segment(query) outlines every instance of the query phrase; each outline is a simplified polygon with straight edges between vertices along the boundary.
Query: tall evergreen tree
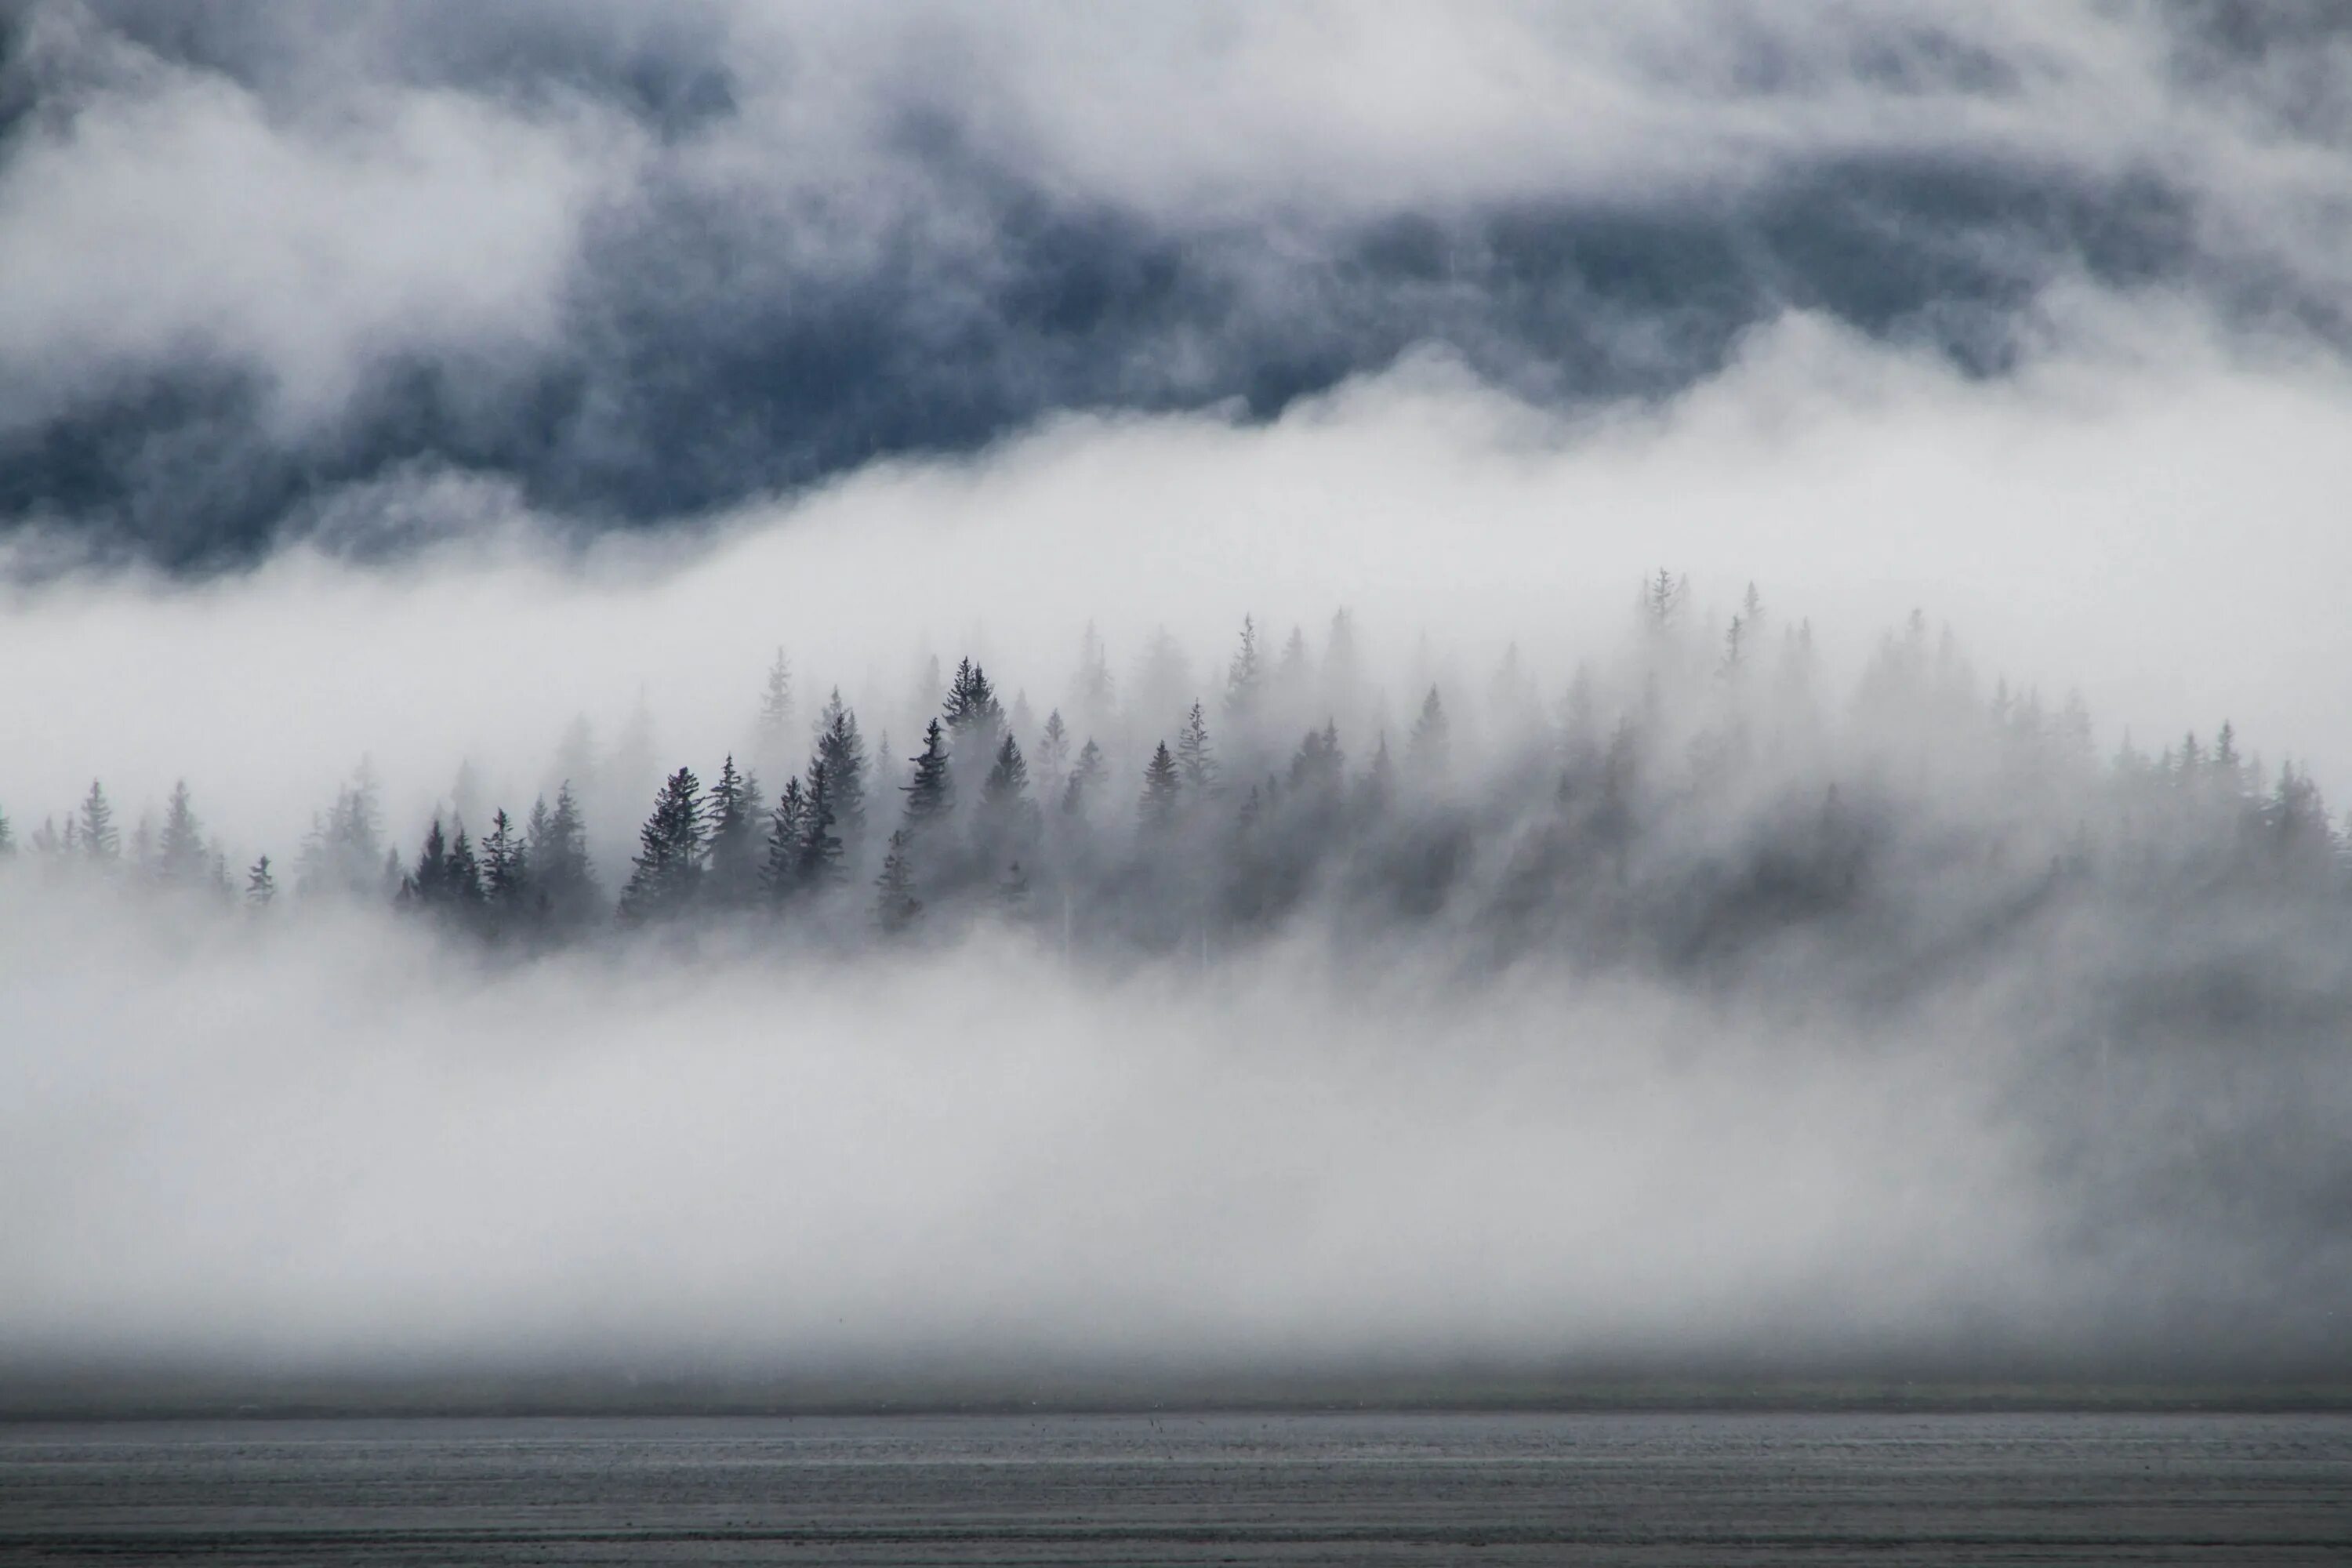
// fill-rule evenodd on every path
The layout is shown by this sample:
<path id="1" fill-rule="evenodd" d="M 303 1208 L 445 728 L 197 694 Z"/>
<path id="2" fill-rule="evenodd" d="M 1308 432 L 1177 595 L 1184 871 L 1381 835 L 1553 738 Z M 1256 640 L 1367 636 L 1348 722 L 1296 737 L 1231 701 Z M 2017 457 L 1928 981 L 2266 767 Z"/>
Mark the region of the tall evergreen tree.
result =
<path id="1" fill-rule="evenodd" d="M 755 756 L 772 765 L 782 763 L 792 742 L 795 704 L 791 668 L 784 648 L 779 645 L 767 674 L 755 730 Z"/>
<path id="2" fill-rule="evenodd" d="M 1237 647 L 1229 667 L 1223 709 L 1229 720 L 1237 725 L 1245 726 L 1258 710 L 1265 680 L 1254 617 L 1245 616 Z"/>
<path id="3" fill-rule="evenodd" d="M 866 829 L 868 763 L 865 743 L 854 712 L 845 704 L 838 688 L 832 689 L 819 720 L 814 760 L 823 762 L 827 769 L 836 820 L 845 846 L 853 850 L 863 842 Z"/>
<path id="4" fill-rule="evenodd" d="M 492 830 L 483 838 L 480 848 L 482 887 L 486 901 L 503 916 L 520 912 L 528 908 L 530 897 L 528 847 L 523 835 L 502 807 L 492 816 Z"/>
<path id="5" fill-rule="evenodd" d="M 708 882 L 711 901 L 721 906 L 738 905 L 751 899 L 759 879 L 758 839 L 752 786 L 736 769 L 731 753 L 728 755 L 705 803 L 708 823 Z"/>
<path id="6" fill-rule="evenodd" d="M 1069 732 L 1058 709 L 1050 711 L 1034 751 L 1036 778 L 1041 793 L 1049 798 L 1059 789 L 1070 765 L 1070 744 Z"/>
<path id="7" fill-rule="evenodd" d="M 1081 819 L 1088 810 L 1107 768 L 1099 746 L 1090 738 L 1084 743 L 1072 767 L 1062 795 L 1061 810 L 1066 816 Z"/>
<path id="8" fill-rule="evenodd" d="M 5 811 L 0 811 L 0 858 L 14 856 L 16 847 L 12 826 Z"/>
<path id="9" fill-rule="evenodd" d="M 621 897 L 621 914 L 633 921 L 674 915 L 689 906 L 699 888 L 706 850 L 704 808 L 700 782 L 688 767 L 680 767 L 661 787 L 653 811 L 640 829 L 638 852 L 633 858 L 633 873 Z"/>
<path id="10" fill-rule="evenodd" d="M 942 713 L 951 748 L 984 755 L 993 752 L 996 734 L 1003 723 L 1003 709 L 983 669 L 968 658 L 962 659 L 950 681 Z"/>
<path id="11" fill-rule="evenodd" d="M 934 718 L 927 726 L 925 749 L 911 759 L 915 768 L 909 783 L 901 788 L 906 796 L 903 826 L 910 844 L 919 840 L 935 826 L 945 821 L 953 806 L 953 784 L 948 737 L 941 721 Z"/>
<path id="12" fill-rule="evenodd" d="M 819 894 L 839 885 L 844 876 L 844 843 L 835 831 L 836 818 L 830 770 L 822 758 L 813 763 L 809 773 L 804 827 L 795 875 L 802 890 Z"/>
<path id="13" fill-rule="evenodd" d="M 588 852 L 584 822 L 569 778 L 562 782 L 552 811 L 541 801 L 535 803 L 527 831 L 525 854 L 536 907 L 543 907 L 549 920 L 561 930 L 577 929 L 597 917 L 602 899 Z"/>
<path id="14" fill-rule="evenodd" d="M 924 905 L 915 894 L 915 883 L 908 854 L 908 836 L 903 828 L 892 831 L 880 873 L 877 879 L 877 896 L 876 917 L 877 926 L 887 935 L 898 935 L 909 928 L 919 915 Z"/>
<path id="15" fill-rule="evenodd" d="M 796 776 L 787 780 L 771 816 L 766 842 L 766 854 L 761 879 L 762 889 L 772 900 L 782 901 L 798 886 L 798 872 L 807 825 L 807 796 L 800 779 Z"/>
<path id="16" fill-rule="evenodd" d="M 1202 705 L 1196 700 L 1192 705 L 1175 748 L 1175 754 L 1184 786 L 1197 795 L 1204 795 L 1214 791 L 1218 782 L 1219 765 L 1206 730 Z"/>
<path id="17" fill-rule="evenodd" d="M 1426 780 L 1442 774 L 1447 764 L 1450 752 L 1449 724 L 1436 686 L 1430 687 L 1408 740 L 1407 757 L 1414 773 Z"/>
<path id="18" fill-rule="evenodd" d="M 114 811 L 100 784 L 94 780 L 79 808 L 74 826 L 78 828 L 77 841 L 81 853 L 89 859 L 109 862 L 119 860 L 121 850 L 119 833 L 114 825 Z"/>
<path id="19" fill-rule="evenodd" d="M 447 839 L 438 813 L 432 819 L 415 867 L 403 882 L 400 892 L 404 901 L 435 906 L 446 901 L 449 866 Z"/>
<path id="20" fill-rule="evenodd" d="M 1143 792 L 1139 804 L 1139 819 L 1145 832 L 1154 834 L 1167 830 L 1175 821 L 1181 782 L 1175 760 L 1165 742 L 1159 742 L 1146 769 Z"/>
<path id="21" fill-rule="evenodd" d="M 154 869 L 159 879 L 170 885 L 191 889 L 211 881 L 211 858 L 191 804 L 189 789 L 184 780 L 174 784 L 154 858 Z"/>
<path id="22" fill-rule="evenodd" d="M 269 857 L 263 853 L 249 870 L 245 893 L 247 904 L 256 909 L 267 909 L 276 898 L 277 889 Z"/>
<path id="23" fill-rule="evenodd" d="M 467 831 L 460 818 L 448 848 L 444 887 L 447 900 L 453 905 L 467 909 L 480 906 L 486 898 L 479 862 Z"/>

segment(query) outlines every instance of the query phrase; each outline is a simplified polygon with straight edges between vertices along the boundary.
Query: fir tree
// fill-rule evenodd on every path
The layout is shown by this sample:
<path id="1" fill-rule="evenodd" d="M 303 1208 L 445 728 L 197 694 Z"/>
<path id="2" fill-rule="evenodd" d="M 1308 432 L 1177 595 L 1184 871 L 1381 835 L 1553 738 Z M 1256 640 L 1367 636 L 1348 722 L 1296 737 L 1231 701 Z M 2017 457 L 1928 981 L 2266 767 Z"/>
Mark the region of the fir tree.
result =
<path id="1" fill-rule="evenodd" d="M 489 905 L 502 912 L 513 912 L 526 908 L 530 895 L 529 852 L 524 837 L 504 808 L 493 814 L 491 832 L 483 838 L 480 848 L 482 893 Z"/>
<path id="2" fill-rule="evenodd" d="M 1061 800 L 1061 811 L 1067 817 L 1079 818 L 1084 816 L 1106 771 L 1106 766 L 1100 749 L 1091 738 L 1082 747 L 1068 776 Z"/>
<path id="3" fill-rule="evenodd" d="M 184 781 L 176 782 L 167 809 L 153 864 L 157 878 L 169 885 L 193 889 L 211 879 L 211 858 L 191 805 L 189 790 Z"/>
<path id="4" fill-rule="evenodd" d="M 78 829 L 76 840 L 82 855 L 93 860 L 110 862 L 120 859 L 120 837 L 114 824 L 113 809 L 100 784 L 94 780 L 71 826 Z"/>
<path id="5" fill-rule="evenodd" d="M 918 840 L 933 826 L 945 820 L 953 805 L 953 785 L 948 738 L 941 721 L 934 718 L 927 727 L 925 750 L 909 760 L 915 764 L 912 778 L 902 789 L 905 798 L 903 828 L 910 843 Z"/>
<path id="6" fill-rule="evenodd" d="M 1174 822 L 1178 806 L 1181 784 L 1177 764 L 1165 742 L 1159 742 L 1145 771 L 1144 789 L 1139 804 L 1139 818 L 1146 833 L 1165 832 Z"/>
<path id="7" fill-rule="evenodd" d="M 969 658 L 961 660 L 950 682 L 942 714 L 951 749 L 971 757 L 985 757 L 992 753 L 1003 721 L 1003 709 L 984 671 Z"/>
<path id="8" fill-rule="evenodd" d="M 910 927 L 922 911 L 923 904 L 915 895 L 913 875 L 908 854 L 908 837 L 904 828 L 892 832 L 879 876 L 877 879 L 877 896 L 876 917 L 877 926 L 887 935 L 898 935 Z"/>
<path id="9" fill-rule="evenodd" d="M 448 846 L 441 819 L 437 813 L 432 819 L 414 869 L 402 883 L 401 893 L 404 901 L 427 905 L 437 905 L 446 900 L 449 867 Z"/>
<path id="10" fill-rule="evenodd" d="M 525 855 L 538 905 L 544 907 L 550 919 L 562 929 L 574 929 L 594 917 L 601 900 L 597 881 L 588 855 L 584 824 L 569 779 L 562 782 L 552 811 L 542 801 L 535 803 L 528 828 Z"/>
<path id="11" fill-rule="evenodd" d="M 844 876 L 842 839 L 836 835 L 832 781 L 828 766 L 821 758 L 813 763 L 809 772 L 804 826 L 795 874 L 799 888 L 809 892 L 824 892 L 839 884 Z"/>
<path id="12" fill-rule="evenodd" d="M 267 909 L 276 898 L 277 889 L 269 857 L 264 853 L 248 870 L 245 897 L 248 906 L 257 910 Z"/>
<path id="13" fill-rule="evenodd" d="M 782 763 L 791 741 L 795 707 L 790 664 L 783 648 L 780 646 L 769 668 L 755 729 L 755 755 L 771 763 Z"/>
<path id="14" fill-rule="evenodd" d="M 484 902 L 485 893 L 480 867 L 473 846 L 460 818 L 448 849 L 444 884 L 446 900 L 453 905 L 467 908 L 479 906 Z"/>
<path id="15" fill-rule="evenodd" d="M 653 811 L 641 828 L 632 875 L 619 904 L 624 918 L 638 921 L 675 914 L 688 906 L 698 889 L 706 848 L 703 798 L 699 781 L 688 767 L 680 767 L 661 787 Z"/>
<path id="16" fill-rule="evenodd" d="M 1446 765 L 1450 750 L 1448 723 L 1437 689 L 1431 686 L 1408 740 L 1407 755 L 1414 772 L 1425 779 L 1442 774 Z"/>
<path id="17" fill-rule="evenodd" d="M 1206 795 L 1214 791 L 1218 781 L 1219 766 L 1205 727 L 1202 704 L 1194 701 L 1174 751 L 1184 785 L 1197 795 Z"/>
<path id="18" fill-rule="evenodd" d="M 1048 795 L 1058 790 L 1067 773 L 1070 763 L 1070 741 L 1067 728 L 1057 708 L 1050 712 L 1034 752 L 1036 762 L 1035 773 L 1041 792 Z"/>
<path id="19" fill-rule="evenodd" d="M 1245 616 L 1238 646 L 1229 666 L 1224 708 L 1228 719 L 1244 726 L 1257 710 L 1265 679 L 1254 617 Z"/>
<path id="20" fill-rule="evenodd" d="M 761 871 L 761 887 L 772 900 L 782 901 L 794 889 L 807 823 L 806 794 L 798 776 L 787 780 L 771 816 L 766 843 L 766 857 Z"/>
<path id="21" fill-rule="evenodd" d="M 16 852 L 16 845 L 12 826 L 5 811 L 0 811 L 0 858 L 12 857 Z"/>
<path id="22" fill-rule="evenodd" d="M 868 762 L 865 743 L 853 711 L 844 703 L 838 688 L 833 689 L 819 721 L 814 760 L 824 763 L 833 793 L 835 812 L 845 846 L 853 847 L 863 842 L 866 826 Z"/>
<path id="23" fill-rule="evenodd" d="M 713 902 L 725 906 L 741 903 L 751 896 L 759 876 L 752 787 L 735 767 L 731 754 L 727 756 L 707 800 L 709 885 Z"/>

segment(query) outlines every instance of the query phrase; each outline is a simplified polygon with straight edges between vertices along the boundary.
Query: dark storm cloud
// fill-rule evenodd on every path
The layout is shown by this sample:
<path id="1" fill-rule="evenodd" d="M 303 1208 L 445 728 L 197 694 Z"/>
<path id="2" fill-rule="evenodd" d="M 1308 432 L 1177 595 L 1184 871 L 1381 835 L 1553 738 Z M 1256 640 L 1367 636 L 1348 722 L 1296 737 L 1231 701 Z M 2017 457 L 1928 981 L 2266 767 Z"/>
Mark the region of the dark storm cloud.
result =
<path id="1" fill-rule="evenodd" d="M 1745 331 L 1789 309 L 1813 310 L 1985 375 L 2005 370 L 2053 285 L 2184 292 L 2241 327 L 2339 341 L 2344 277 L 2327 245 L 2344 212 L 2345 31 L 2288 8 L 1727 7 L 1430 9 L 1370 26 L 1347 8 L 894 10 L 877 19 L 793 6 L 372 5 L 314 10 L 121 2 L 20 7 L 0 75 L 0 343 L 15 384 L 0 398 L 0 516 L 96 549 L 195 567 L 250 557 L 274 537 L 310 530 L 337 490 L 422 467 L 509 481 L 536 508 L 596 523 L 649 523 L 824 478 L 883 454 L 971 449 L 1056 411 L 1240 406 L 1255 418 L 1433 342 L 1519 395 L 1554 405 L 1674 392 L 1723 367 Z M 398 548 L 396 526 L 348 542 Z"/>

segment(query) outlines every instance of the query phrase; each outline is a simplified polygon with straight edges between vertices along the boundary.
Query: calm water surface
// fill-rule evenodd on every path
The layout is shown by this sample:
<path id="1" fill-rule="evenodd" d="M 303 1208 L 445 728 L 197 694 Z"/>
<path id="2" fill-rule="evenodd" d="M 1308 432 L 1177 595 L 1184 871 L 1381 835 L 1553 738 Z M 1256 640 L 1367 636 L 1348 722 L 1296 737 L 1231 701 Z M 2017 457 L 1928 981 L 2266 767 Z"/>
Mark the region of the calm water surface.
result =
<path id="1" fill-rule="evenodd" d="M 2352 1563 L 2352 1416 L 2335 1415 L 1353 1415 L 738 1419 L 270 1421 L 0 1426 L 0 1562 L 361 1563 Z"/>

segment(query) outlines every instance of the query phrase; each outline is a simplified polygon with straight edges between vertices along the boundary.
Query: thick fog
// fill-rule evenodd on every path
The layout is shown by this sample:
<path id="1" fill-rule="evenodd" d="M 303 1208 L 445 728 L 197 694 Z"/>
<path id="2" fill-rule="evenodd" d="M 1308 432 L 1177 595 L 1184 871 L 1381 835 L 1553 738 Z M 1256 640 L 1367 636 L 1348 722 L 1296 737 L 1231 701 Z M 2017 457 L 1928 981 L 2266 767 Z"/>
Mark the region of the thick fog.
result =
<path id="1" fill-rule="evenodd" d="M 1527 1396 L 1606 1385 L 2341 1384 L 2352 1184 L 2352 887 L 2329 801 L 2352 781 L 2346 114 L 2346 36 L 2284 6 L 1599 7 L 960 9 L 358 5 L 325 11 L 97 3 L 18 6 L 0 39 L 0 1385 L 16 1406 L 395 1398 L 597 1404 L 641 1385 L 805 1401 Z"/>

